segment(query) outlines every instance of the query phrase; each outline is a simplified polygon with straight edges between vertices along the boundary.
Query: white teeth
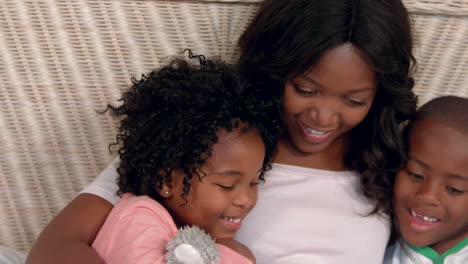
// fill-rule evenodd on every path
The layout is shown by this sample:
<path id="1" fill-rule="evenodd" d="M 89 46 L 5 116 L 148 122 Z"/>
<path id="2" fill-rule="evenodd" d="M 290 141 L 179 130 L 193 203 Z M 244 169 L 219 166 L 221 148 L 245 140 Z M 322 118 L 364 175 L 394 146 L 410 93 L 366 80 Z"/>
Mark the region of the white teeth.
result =
<path id="1" fill-rule="evenodd" d="M 327 132 L 324 131 L 321 131 L 309 128 L 306 128 L 307 131 L 312 134 L 317 135 L 323 135 Z"/>
<path id="2" fill-rule="evenodd" d="M 410 210 L 410 212 L 412 216 L 420 218 L 424 220 L 425 221 L 432 222 L 436 222 L 437 220 L 437 218 L 431 218 L 426 216 L 420 215 L 416 213 L 412 210 Z"/>
<path id="3" fill-rule="evenodd" d="M 224 217 L 222 218 L 230 222 L 237 223 L 241 222 L 241 219 L 239 218 L 232 218 Z"/>

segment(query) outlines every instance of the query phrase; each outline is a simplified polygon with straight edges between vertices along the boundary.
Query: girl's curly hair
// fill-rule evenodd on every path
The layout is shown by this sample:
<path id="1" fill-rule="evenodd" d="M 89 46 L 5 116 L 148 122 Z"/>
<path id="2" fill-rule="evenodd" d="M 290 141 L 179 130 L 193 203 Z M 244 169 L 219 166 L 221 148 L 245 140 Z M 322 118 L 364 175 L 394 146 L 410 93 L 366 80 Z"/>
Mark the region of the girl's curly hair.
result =
<path id="1" fill-rule="evenodd" d="M 298 0 L 294 1 L 280 0 L 265 0 L 258 13 L 239 40 L 240 52 L 239 64 L 242 73 L 254 86 L 259 96 L 276 100 L 277 114 L 281 111 L 280 107 L 286 82 L 304 74 L 315 64 L 327 50 L 349 42 L 362 52 L 364 58 L 375 71 L 378 81 L 378 90 L 369 113 L 363 121 L 351 131 L 352 139 L 350 149 L 345 158 L 346 166 L 360 173 L 361 192 L 375 204 L 374 212 L 390 212 L 392 183 L 395 173 L 404 159 L 403 143 L 399 127 L 415 114 L 417 103 L 413 90 L 414 82 L 411 76 L 416 61 L 412 53 L 411 25 L 408 13 L 401 0 Z"/>
<path id="2" fill-rule="evenodd" d="M 260 100 L 249 93 L 250 89 L 240 79 L 235 67 L 219 61 L 206 60 L 202 55 L 194 56 L 190 53 L 189 58 L 198 60 L 197 65 L 182 59 L 174 59 L 166 66 L 142 76 L 140 80 L 132 79 L 133 84 L 128 91 L 124 92 L 119 106 L 108 105 L 106 110 L 121 120 L 119 132 L 113 145 L 119 145 L 120 166 L 118 168 L 118 195 L 128 192 L 138 195 L 147 195 L 156 200 L 161 201 L 158 191 L 164 181 L 170 181 L 171 170 L 180 169 L 185 173 L 183 199 L 189 193 L 191 180 L 194 176 L 204 177 L 200 169 L 211 155 L 213 145 L 218 141 L 217 132 L 221 130 L 231 131 L 240 126 L 244 129 L 253 129 L 258 131 L 262 138 L 265 146 L 265 157 L 260 178 L 263 181 L 263 174 L 268 169 L 275 143 L 277 130 L 279 126 L 277 121 L 271 118 L 271 103 Z"/>

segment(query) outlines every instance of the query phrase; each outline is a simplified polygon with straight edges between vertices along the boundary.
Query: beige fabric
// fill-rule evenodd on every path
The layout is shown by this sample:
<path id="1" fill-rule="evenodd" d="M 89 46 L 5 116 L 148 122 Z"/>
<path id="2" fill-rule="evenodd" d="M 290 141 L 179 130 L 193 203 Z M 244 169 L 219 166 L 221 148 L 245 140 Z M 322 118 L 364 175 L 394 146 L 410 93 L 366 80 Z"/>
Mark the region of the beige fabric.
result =
<path id="1" fill-rule="evenodd" d="M 208 1 L 90 0 L 0 0 L 0 245 L 27 252 L 43 226 L 110 162 L 115 154 L 108 154 L 107 145 L 113 141 L 117 123 L 108 116 L 95 113 L 110 102 L 115 102 L 121 91 L 129 85 L 130 78 L 157 67 L 162 57 L 178 54 L 185 48 L 210 56 L 218 56 L 229 61 L 235 61 L 237 50 L 235 45 L 238 38 L 255 13 L 260 1 Z M 407 0 L 407 4 L 412 13 L 416 34 L 416 53 L 419 60 L 416 89 L 422 103 L 442 93 L 468 96 L 468 0 L 413 1 Z"/>

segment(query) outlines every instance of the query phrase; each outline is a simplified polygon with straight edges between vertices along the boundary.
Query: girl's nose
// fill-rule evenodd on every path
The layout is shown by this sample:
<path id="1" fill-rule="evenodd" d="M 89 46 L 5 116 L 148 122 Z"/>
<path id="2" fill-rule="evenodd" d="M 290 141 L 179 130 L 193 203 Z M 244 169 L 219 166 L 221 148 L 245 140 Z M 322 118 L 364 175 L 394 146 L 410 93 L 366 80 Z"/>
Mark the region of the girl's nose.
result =
<path id="1" fill-rule="evenodd" d="M 250 186 L 240 189 L 234 198 L 233 203 L 234 205 L 240 207 L 244 208 L 249 209 L 256 203 L 257 197 L 257 190 L 256 188 L 252 188 Z"/>

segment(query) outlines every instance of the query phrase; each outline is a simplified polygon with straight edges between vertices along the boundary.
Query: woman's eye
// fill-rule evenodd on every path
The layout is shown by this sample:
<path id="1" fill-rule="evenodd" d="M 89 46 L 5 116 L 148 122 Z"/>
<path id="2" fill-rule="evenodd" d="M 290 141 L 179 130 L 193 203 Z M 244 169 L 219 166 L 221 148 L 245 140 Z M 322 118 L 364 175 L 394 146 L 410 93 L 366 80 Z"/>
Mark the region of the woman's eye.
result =
<path id="1" fill-rule="evenodd" d="M 424 177 L 423 176 L 413 172 L 409 171 L 407 171 L 407 172 L 411 179 L 418 181 L 424 180 Z"/>
<path id="2" fill-rule="evenodd" d="M 218 186 L 225 190 L 231 190 L 235 187 L 234 186 L 228 185 L 217 184 L 217 186 Z"/>
<path id="3" fill-rule="evenodd" d="M 294 87 L 297 92 L 304 95 L 315 95 L 319 94 L 319 91 L 311 88 L 304 88 L 298 85 L 294 84 Z"/>
<path id="4" fill-rule="evenodd" d="M 461 195 L 465 193 L 465 191 L 459 189 L 451 186 L 446 186 L 446 188 L 447 192 L 453 195 Z"/>

